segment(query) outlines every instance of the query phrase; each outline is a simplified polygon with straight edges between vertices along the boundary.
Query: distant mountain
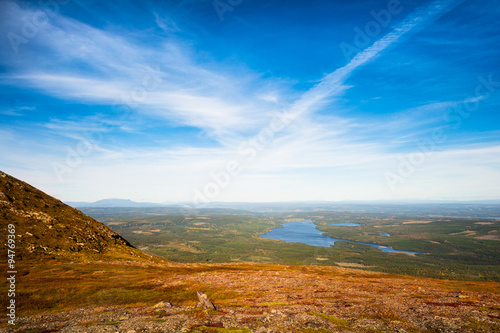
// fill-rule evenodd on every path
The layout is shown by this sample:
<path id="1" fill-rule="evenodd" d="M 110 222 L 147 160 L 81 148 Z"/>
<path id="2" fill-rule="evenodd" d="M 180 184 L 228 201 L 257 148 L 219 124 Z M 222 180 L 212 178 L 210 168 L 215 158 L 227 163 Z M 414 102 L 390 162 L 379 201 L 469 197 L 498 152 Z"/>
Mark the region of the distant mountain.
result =
<path id="1" fill-rule="evenodd" d="M 15 230 L 16 240 L 15 254 L 17 259 L 35 258 L 41 259 L 46 258 L 80 260 L 94 258 L 102 259 L 107 258 L 149 258 L 149 256 L 136 249 L 127 241 L 108 227 L 101 223 L 24 182 L 19 180 L 0 171 L 0 219 L 2 223 L 3 232 L 7 232 L 7 225 L 13 225 L 9 230 Z"/>
<path id="2" fill-rule="evenodd" d="M 105 199 L 94 202 L 67 202 L 67 204 L 73 207 L 160 207 L 164 205 L 156 203 L 139 202 L 135 202 L 131 200 L 127 199 Z"/>

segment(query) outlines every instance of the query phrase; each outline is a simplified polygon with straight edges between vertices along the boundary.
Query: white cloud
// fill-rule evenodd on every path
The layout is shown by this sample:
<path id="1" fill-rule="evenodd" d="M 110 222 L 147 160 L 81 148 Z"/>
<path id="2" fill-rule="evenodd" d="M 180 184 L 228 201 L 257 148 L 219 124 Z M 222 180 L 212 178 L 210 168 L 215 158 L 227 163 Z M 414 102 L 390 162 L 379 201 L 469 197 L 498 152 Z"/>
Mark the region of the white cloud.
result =
<path id="1" fill-rule="evenodd" d="M 153 13 L 154 16 L 157 24 L 164 32 L 169 33 L 176 32 L 180 31 L 180 30 L 174 21 L 168 17 L 162 16 L 161 16 L 157 13 Z"/>
<path id="2" fill-rule="evenodd" d="M 332 72 L 294 102 L 284 105 L 291 97 L 281 82 L 267 82 L 249 71 L 238 68 L 235 73 L 221 65 L 197 63 L 187 47 L 169 41 L 156 48 L 61 16 L 48 23 L 38 41 L 50 53 L 58 55 L 57 60 L 44 63 L 32 62 L 7 77 L 20 86 L 33 87 L 58 98 L 92 104 L 130 104 L 137 114 L 155 118 L 161 122 L 197 127 L 219 142 L 219 146 L 207 148 L 173 144 L 163 148 L 128 149 L 122 144 L 95 147 L 94 152 L 64 176 L 64 182 L 54 185 L 56 178 L 54 171 L 45 169 L 43 180 L 45 188 L 67 200 L 96 200 L 108 197 L 124 197 L 139 201 L 192 200 L 193 191 L 211 181 L 210 172 L 222 170 L 229 160 L 236 159 L 243 164 L 244 174 L 234 178 L 217 200 L 314 200 L 420 198 L 434 193 L 451 196 L 456 192 L 455 182 L 460 176 L 469 177 L 480 185 L 482 193 L 494 194 L 494 182 L 487 179 L 499 179 L 498 147 L 465 147 L 461 150 L 435 152 L 418 171 L 392 194 L 383 180 L 383 173 L 397 167 L 397 154 L 393 154 L 393 148 L 420 138 L 429 124 L 439 124 L 442 111 L 461 101 L 435 102 L 402 112 L 392 118 L 374 122 L 347 117 L 319 116 L 314 112 L 328 106 L 335 113 L 335 105 L 332 100 L 341 96 L 349 87 L 346 82 L 357 69 L 369 63 L 408 34 L 425 26 L 462 1 L 435 1 L 401 23 L 390 33 L 356 56 L 349 64 Z M 276 111 L 283 109 L 297 118 L 292 124 L 276 134 L 274 142 L 266 146 L 252 163 L 246 163 L 238 151 L 239 144 L 251 133 L 256 133 L 269 123 Z M 131 118 L 110 123 L 106 116 L 71 121 L 53 120 L 45 125 L 46 129 L 79 142 L 81 132 L 101 130 L 97 124 L 107 124 L 132 132 L 137 126 Z M 9 157 L 10 165 L 66 163 L 65 146 L 56 146 L 53 152 Z M 176 32 L 175 23 L 154 13 L 157 25 L 167 33 Z M 22 146 L 7 134 L 8 145 L 3 145 L 2 156 Z M 383 132 L 395 133 L 398 140 L 391 142 L 384 141 Z M 464 191 L 471 181 L 460 181 L 460 189 Z M 20 16 L 29 14 L 29 10 L 17 8 Z M 23 144 L 33 144 L 37 140 L 32 138 Z M 76 62 L 83 63 L 82 68 L 72 66 Z"/>
<path id="3" fill-rule="evenodd" d="M 215 137 L 232 133 L 260 122 L 251 120 L 265 117 L 267 106 L 270 102 L 257 99 L 245 89 L 245 85 L 257 85 L 255 81 L 258 77 L 241 69 L 230 75 L 195 63 L 191 58 L 189 50 L 178 43 L 169 42 L 159 45 L 155 48 L 146 45 L 137 40 L 127 39 L 121 35 L 104 31 L 62 16 L 56 16 L 48 22 L 36 41 L 47 54 L 55 55 L 50 62 L 38 61 L 27 61 L 17 70 L 18 74 L 3 76 L 19 86 L 33 87 L 58 98 L 73 100 L 85 103 L 126 104 L 143 114 L 160 115 L 170 121 L 175 121 L 185 125 L 199 127 Z M 11 5 L 17 9 L 15 17 L 32 16 L 32 10 Z M 158 23 L 166 29 L 165 22 L 156 15 Z M 75 68 L 75 63 L 83 64 Z"/>

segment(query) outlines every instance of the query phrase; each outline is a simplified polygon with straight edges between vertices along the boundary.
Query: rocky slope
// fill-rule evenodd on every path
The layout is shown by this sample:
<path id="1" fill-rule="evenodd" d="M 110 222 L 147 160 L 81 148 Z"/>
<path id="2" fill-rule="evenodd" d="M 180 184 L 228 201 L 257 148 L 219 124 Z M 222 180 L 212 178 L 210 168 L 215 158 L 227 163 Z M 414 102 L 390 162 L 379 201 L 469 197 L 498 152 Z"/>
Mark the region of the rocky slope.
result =
<path id="1" fill-rule="evenodd" d="M 108 227 L 77 210 L 48 195 L 28 184 L 0 171 L 0 219 L 4 229 L 9 224 L 15 225 L 17 247 L 16 256 L 18 260 L 39 259 L 49 258 L 79 260 L 97 255 L 102 255 L 130 257 L 146 257 L 143 253 L 135 249 L 124 239 Z M 3 250 L 7 249 L 4 244 Z"/>
<path id="2" fill-rule="evenodd" d="M 174 264 L 167 268 L 163 266 L 150 266 L 138 269 L 132 265 L 123 270 L 116 265 L 113 273 L 117 279 L 109 279 L 110 267 L 94 262 L 92 275 L 101 277 L 105 291 L 80 297 L 80 306 L 68 311 L 37 314 L 21 317 L 16 328 L 5 326 L 0 331 L 11 332 L 110 332 L 130 333 L 139 332 L 189 332 L 193 333 L 242 332 L 279 333 L 293 332 L 312 333 L 345 332 L 498 332 L 500 328 L 500 300 L 498 283 L 476 283 L 419 279 L 334 267 L 290 266 L 246 264 L 230 265 Z M 138 289 L 142 291 L 136 300 L 147 294 L 156 296 L 141 304 L 123 300 L 125 294 Z M 195 292 L 199 290 L 205 292 L 216 306 L 216 310 L 201 308 Z M 75 279 L 86 270 L 82 267 L 79 272 L 53 271 L 67 279 Z M 134 283 L 135 278 L 143 284 L 139 289 Z"/>

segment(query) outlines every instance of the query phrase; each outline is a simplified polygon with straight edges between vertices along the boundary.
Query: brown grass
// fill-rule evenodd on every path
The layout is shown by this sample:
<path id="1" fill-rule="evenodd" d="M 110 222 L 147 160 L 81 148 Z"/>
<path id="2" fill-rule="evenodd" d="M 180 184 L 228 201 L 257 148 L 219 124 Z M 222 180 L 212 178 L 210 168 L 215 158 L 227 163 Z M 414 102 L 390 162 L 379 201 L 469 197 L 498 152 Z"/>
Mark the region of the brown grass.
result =
<path id="1" fill-rule="evenodd" d="M 463 282 L 412 278 L 338 267 L 278 265 L 267 265 L 248 263 L 220 264 L 167 264 L 124 261 L 73 263 L 54 261 L 29 265 L 20 265 L 17 298 L 19 315 L 23 316 L 51 312 L 58 312 L 82 308 L 111 307 L 117 306 L 128 307 L 151 306 L 161 301 L 167 301 L 173 304 L 194 306 L 197 301 L 196 291 L 202 291 L 219 307 L 242 307 L 260 312 L 264 309 L 299 306 L 323 306 L 348 300 L 349 305 L 366 304 L 383 295 L 394 295 L 403 294 L 413 298 L 412 302 L 451 302 L 463 304 L 474 299 L 436 301 L 432 295 L 454 292 L 490 295 L 500 293 L 500 283 L 488 282 Z M 403 320 L 388 308 L 370 306 L 366 316 L 374 319 Z"/>

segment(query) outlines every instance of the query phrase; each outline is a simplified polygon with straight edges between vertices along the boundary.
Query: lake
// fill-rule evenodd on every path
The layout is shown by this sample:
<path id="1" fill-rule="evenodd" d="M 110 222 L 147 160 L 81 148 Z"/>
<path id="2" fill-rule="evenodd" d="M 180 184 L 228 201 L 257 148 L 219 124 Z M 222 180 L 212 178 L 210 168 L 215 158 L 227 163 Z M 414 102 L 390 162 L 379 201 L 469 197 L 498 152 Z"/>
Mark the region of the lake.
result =
<path id="1" fill-rule="evenodd" d="M 357 226 L 361 226 L 361 224 L 348 222 L 343 222 L 345 223 L 329 224 L 332 226 L 346 226 L 350 227 Z"/>
<path id="2" fill-rule="evenodd" d="M 333 238 L 328 236 L 323 235 L 323 232 L 317 229 L 315 224 L 309 220 L 303 221 L 295 221 L 284 223 L 282 228 L 275 228 L 265 234 L 259 236 L 263 238 L 281 240 L 290 243 L 301 243 L 313 246 L 324 247 L 329 247 L 339 241 L 343 241 L 367 245 L 373 247 L 380 249 L 384 252 L 393 253 L 404 253 L 410 255 L 418 254 L 419 252 L 400 250 L 396 250 L 390 247 L 377 244 L 352 241 L 344 239 Z"/>

